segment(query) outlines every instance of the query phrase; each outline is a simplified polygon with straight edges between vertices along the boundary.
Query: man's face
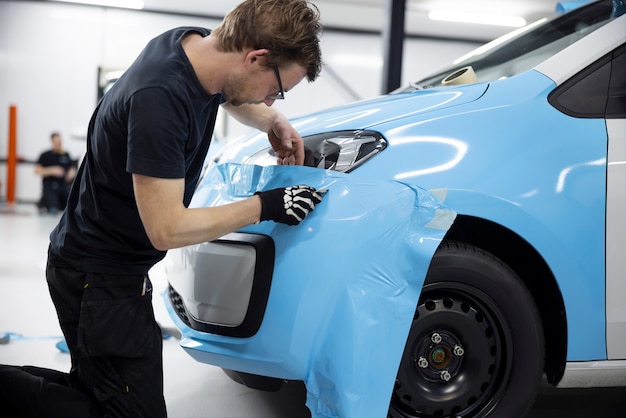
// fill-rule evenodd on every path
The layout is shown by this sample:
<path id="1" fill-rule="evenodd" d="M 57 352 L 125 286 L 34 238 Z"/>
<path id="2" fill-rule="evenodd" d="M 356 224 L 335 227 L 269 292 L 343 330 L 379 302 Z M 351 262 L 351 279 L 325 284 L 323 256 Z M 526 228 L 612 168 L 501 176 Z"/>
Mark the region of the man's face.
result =
<path id="1" fill-rule="evenodd" d="M 60 135 L 55 135 L 51 137 L 52 148 L 53 150 L 58 152 L 62 150 L 62 140 Z"/>
<path id="2" fill-rule="evenodd" d="M 299 83 L 306 76 L 306 71 L 302 66 L 295 64 L 286 67 L 280 68 L 277 75 L 273 67 L 258 66 L 248 71 L 232 75 L 230 82 L 224 88 L 223 93 L 227 101 L 234 106 L 240 106 L 244 104 L 254 104 L 265 103 L 268 107 L 274 103 L 275 99 L 270 97 L 277 95 L 280 91 L 280 85 L 282 83 L 283 93 L 289 91 Z"/>

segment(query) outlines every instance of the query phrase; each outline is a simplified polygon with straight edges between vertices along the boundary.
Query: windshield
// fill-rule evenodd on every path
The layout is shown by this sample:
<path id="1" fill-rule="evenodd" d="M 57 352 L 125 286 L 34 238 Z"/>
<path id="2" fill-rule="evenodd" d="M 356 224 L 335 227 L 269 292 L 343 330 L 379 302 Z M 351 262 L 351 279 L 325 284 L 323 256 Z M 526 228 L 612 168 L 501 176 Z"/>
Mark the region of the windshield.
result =
<path id="1" fill-rule="evenodd" d="M 453 65 L 436 74 L 411 84 L 411 86 L 399 89 L 395 92 L 408 91 L 424 88 L 441 86 L 444 78 L 470 65 L 476 75 L 477 81 L 482 82 L 506 78 L 528 70 L 605 24 L 620 13 L 614 10 L 612 0 L 606 0 L 592 3 L 550 20 L 544 19 L 512 32 L 484 45 L 455 61 Z"/>

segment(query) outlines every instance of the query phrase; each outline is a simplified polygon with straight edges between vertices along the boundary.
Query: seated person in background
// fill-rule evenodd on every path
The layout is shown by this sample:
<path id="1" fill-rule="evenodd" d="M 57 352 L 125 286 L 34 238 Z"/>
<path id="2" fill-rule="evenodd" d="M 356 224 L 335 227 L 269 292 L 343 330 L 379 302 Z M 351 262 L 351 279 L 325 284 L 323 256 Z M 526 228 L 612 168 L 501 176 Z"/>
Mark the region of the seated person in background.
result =
<path id="1" fill-rule="evenodd" d="M 42 196 L 38 204 L 40 210 L 54 213 L 65 209 L 71 183 L 76 173 L 76 162 L 71 159 L 69 153 L 63 150 L 61 135 L 55 131 L 51 136 L 52 149 L 42 153 L 35 165 L 35 174 L 42 176 Z"/>

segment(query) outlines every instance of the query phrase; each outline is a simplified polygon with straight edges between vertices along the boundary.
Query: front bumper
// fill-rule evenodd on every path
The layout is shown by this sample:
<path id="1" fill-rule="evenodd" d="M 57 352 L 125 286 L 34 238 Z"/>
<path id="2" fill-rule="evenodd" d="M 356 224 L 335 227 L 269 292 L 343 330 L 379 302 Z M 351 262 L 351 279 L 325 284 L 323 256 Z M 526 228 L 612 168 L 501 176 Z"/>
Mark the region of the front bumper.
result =
<path id="1" fill-rule="evenodd" d="M 255 167 L 226 164 L 218 167 L 219 178 L 202 183 L 191 204 L 218 205 L 251 195 L 256 191 L 302 183 L 329 190 L 321 204 L 297 228 L 265 221 L 217 241 L 170 251 L 166 259 L 166 273 L 175 296 L 167 309 L 182 333 L 181 346 L 198 361 L 224 368 L 257 375 L 306 382 L 307 404 L 314 417 L 354 417 L 385 416 L 402 354 L 419 295 L 431 258 L 454 218 L 454 213 L 425 191 L 393 181 L 372 180 L 330 171 L 301 167 Z M 241 268 L 241 264 L 256 265 L 260 259 L 272 262 L 273 274 L 266 276 Z M 250 237 L 263 237 L 264 244 L 250 252 Z M 274 256 L 261 254 L 270 241 L 274 247 Z M 258 281 L 262 291 L 254 292 Z M 241 327 L 247 323 L 254 327 Z"/>

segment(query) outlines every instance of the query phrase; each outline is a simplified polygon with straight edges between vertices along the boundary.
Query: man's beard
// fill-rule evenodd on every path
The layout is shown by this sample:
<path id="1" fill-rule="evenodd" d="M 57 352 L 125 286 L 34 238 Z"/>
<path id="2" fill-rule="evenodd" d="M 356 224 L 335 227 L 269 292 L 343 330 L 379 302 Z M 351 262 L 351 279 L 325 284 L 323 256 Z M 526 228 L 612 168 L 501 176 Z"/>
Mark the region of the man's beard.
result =
<path id="1" fill-rule="evenodd" d="M 237 99 L 236 98 L 231 100 L 232 99 L 226 98 L 226 102 L 232 106 L 237 107 L 239 107 L 245 104 L 245 103 L 240 101 Z"/>
<path id="2" fill-rule="evenodd" d="M 242 85 L 243 81 L 238 79 L 231 83 L 232 88 L 225 89 L 222 93 L 226 101 L 231 105 L 237 107 L 241 106 L 246 103 L 238 97 L 241 97 Z"/>

